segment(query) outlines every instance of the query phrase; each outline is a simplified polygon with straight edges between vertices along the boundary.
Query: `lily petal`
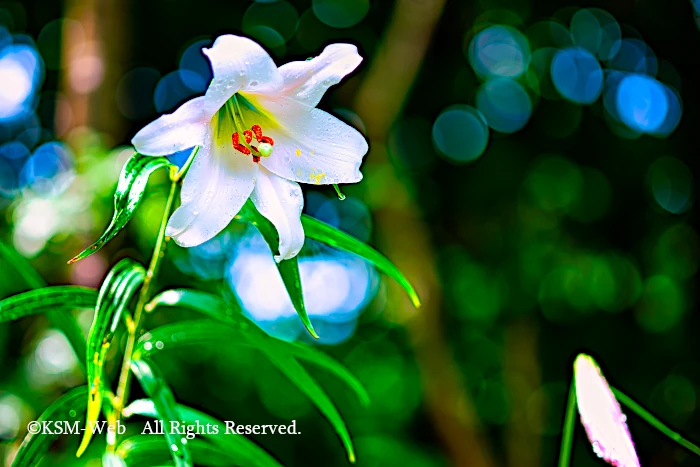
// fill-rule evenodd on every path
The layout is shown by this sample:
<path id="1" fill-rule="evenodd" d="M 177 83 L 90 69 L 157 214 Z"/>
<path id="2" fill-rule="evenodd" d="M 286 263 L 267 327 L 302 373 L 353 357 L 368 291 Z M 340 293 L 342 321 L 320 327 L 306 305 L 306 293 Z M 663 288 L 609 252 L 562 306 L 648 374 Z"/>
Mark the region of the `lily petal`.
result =
<path id="1" fill-rule="evenodd" d="M 274 224 L 279 234 L 279 255 L 274 256 L 277 262 L 295 257 L 303 246 L 305 237 L 300 218 L 304 202 L 300 186 L 296 183 L 278 176 L 261 166 L 255 187 L 251 195 L 251 199 L 260 213 Z"/>
<path id="2" fill-rule="evenodd" d="M 137 151 L 142 154 L 155 156 L 168 155 L 195 146 L 200 145 L 204 142 L 207 125 L 209 120 L 213 114 L 209 114 L 205 108 L 206 101 L 204 97 L 198 97 L 186 102 L 174 112 L 160 117 L 139 131 L 132 139 L 132 143 Z"/>
<path id="3" fill-rule="evenodd" d="M 261 160 L 260 164 L 270 171 L 282 177 L 302 183 L 321 184 L 354 183 L 363 179 L 359 169 L 363 157 L 368 151 L 367 142 L 358 131 L 335 117 L 319 109 L 315 109 L 287 97 L 274 98 L 268 97 L 251 98 L 246 96 L 249 105 L 243 106 L 243 114 L 246 122 L 256 123 L 262 126 L 266 135 L 271 136 L 275 142 L 272 155 Z"/>
<path id="4" fill-rule="evenodd" d="M 284 80 L 283 95 L 315 108 L 329 87 L 338 83 L 344 77 L 355 69 L 361 63 L 362 58 L 358 53 L 356 46 L 348 44 L 331 44 L 325 48 L 321 54 L 311 60 L 291 62 L 280 67 L 279 71 Z"/>
<path id="5" fill-rule="evenodd" d="M 185 178 L 181 195 L 181 206 L 173 213 L 167 225 L 166 234 L 174 239 L 180 246 L 187 247 L 197 246 L 212 238 L 227 226 L 246 201 L 253 189 L 258 171 L 258 165 L 252 159 L 234 151 L 228 138 L 217 139 L 210 124 L 207 128 L 205 144 L 200 148 Z"/>
<path id="6" fill-rule="evenodd" d="M 612 465 L 619 467 L 639 467 L 640 465 L 629 430 L 626 423 L 626 418 L 595 361 L 588 355 L 580 354 L 574 363 L 576 395 L 579 412 L 588 437 L 596 454 Z"/>
<path id="7" fill-rule="evenodd" d="M 218 37 L 211 48 L 201 50 L 209 58 L 213 71 L 213 79 L 206 92 L 207 108 L 212 114 L 224 105 L 227 100 L 235 93 L 241 91 L 270 94 L 279 92 L 282 88 L 283 80 L 274 62 L 265 50 L 257 43 L 247 38 L 233 35 L 223 35 Z"/>

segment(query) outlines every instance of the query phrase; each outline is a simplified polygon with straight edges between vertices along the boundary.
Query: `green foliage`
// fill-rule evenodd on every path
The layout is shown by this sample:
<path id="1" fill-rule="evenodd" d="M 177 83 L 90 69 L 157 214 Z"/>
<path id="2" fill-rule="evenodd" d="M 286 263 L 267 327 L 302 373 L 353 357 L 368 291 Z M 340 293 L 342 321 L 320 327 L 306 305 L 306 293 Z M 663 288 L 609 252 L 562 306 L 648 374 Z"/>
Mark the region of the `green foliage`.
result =
<path id="1" fill-rule="evenodd" d="M 115 236 L 132 218 L 142 199 L 150 175 L 155 171 L 164 167 L 169 169 L 174 174 L 177 168 L 164 157 L 153 157 L 135 153 L 127 162 L 121 172 L 114 196 L 114 212 L 112 220 L 107 228 L 97 241 L 70 260 L 69 264 L 85 258 L 96 252 Z"/>
<path id="2" fill-rule="evenodd" d="M 148 435 L 136 435 L 125 440 L 119 445 L 116 451 L 116 456 L 124 462 L 115 465 L 124 465 L 124 463 L 129 467 L 151 467 L 161 465 L 171 465 L 169 451 L 164 441 L 160 436 Z M 197 465 L 217 467 L 224 467 L 236 465 L 236 458 L 221 450 L 206 441 L 194 438 L 188 441 L 187 445 Z"/>
<path id="3" fill-rule="evenodd" d="M 171 173 L 172 186 L 161 224 L 160 234 L 149 271 L 133 260 L 123 259 L 111 269 L 99 290 L 73 286 L 48 287 L 26 261 L 10 249 L 0 244 L 0 254 L 34 290 L 0 301 L 0 322 L 44 312 L 65 332 L 74 348 L 86 365 L 88 386 L 75 389 L 59 399 L 42 415 L 43 419 L 60 419 L 85 417 L 87 422 L 77 455 L 82 455 L 90 444 L 94 425 L 103 409 L 110 424 L 135 414 L 159 418 L 167 428 L 174 422 L 210 424 L 217 428 L 216 432 L 203 434 L 206 440 L 186 440 L 176 431 L 165 430 L 165 440 L 152 436 L 137 436 L 125 440 L 105 453 L 102 461 L 109 467 L 170 464 L 170 459 L 179 467 L 198 465 L 240 465 L 246 467 L 280 467 L 279 463 L 263 449 L 244 436 L 230 436 L 222 422 L 194 409 L 176 403 L 174 394 L 150 357 L 162 350 L 188 346 L 209 345 L 214 342 L 221 346 L 247 346 L 259 350 L 307 397 L 329 421 L 340 438 L 351 462 L 355 461 L 354 447 L 345 423 L 330 397 L 300 362 L 309 362 L 327 370 L 345 383 L 365 406 L 369 403 L 368 394 L 356 378 L 345 368 L 322 352 L 304 345 L 281 341 L 268 335 L 247 318 L 237 302 L 228 303 L 219 296 L 196 290 L 179 289 L 162 292 L 144 306 L 149 295 L 146 278 L 153 275 L 166 242 L 164 228 L 186 168 L 179 172 L 167 159 L 134 154 L 122 170 L 114 199 L 115 212 L 111 223 L 98 241 L 70 261 L 74 262 L 93 254 L 120 231 L 132 217 L 142 198 L 150 173 L 167 166 Z M 132 354 L 128 343 L 125 361 L 150 399 L 136 401 L 124 409 L 122 378 L 115 397 L 108 384 L 109 376 L 104 371 L 107 355 L 121 322 L 125 320 L 130 340 L 138 335 L 141 311 L 152 312 L 163 305 L 199 312 L 209 318 L 164 325 L 144 334 L 138 341 Z M 393 264 L 372 248 L 336 229 L 306 216 L 302 221 L 309 237 L 363 257 L 398 281 L 408 292 L 417 307 L 419 303 L 414 290 Z M 310 334 L 317 338 L 305 307 L 297 258 L 278 262 L 278 269 L 297 313 Z M 275 227 L 248 201 L 237 218 L 250 222 L 258 228 L 273 252 L 278 249 L 279 238 Z M 52 442 L 51 436 L 27 435 L 15 465 L 34 465 Z M 86 343 L 74 319 L 67 311 L 94 306 L 95 314 Z M 137 304 L 135 298 L 143 286 Z M 192 162 L 194 151 L 185 167 Z M 105 399 L 110 403 L 103 407 Z"/>
<path id="4" fill-rule="evenodd" d="M 231 305 L 214 295 L 199 291 L 181 289 L 167 291 L 155 297 L 147 307 L 150 311 L 159 306 L 173 306 L 196 311 L 230 326 L 231 332 L 222 331 L 220 327 L 207 322 L 195 324 L 189 323 L 163 326 L 143 336 L 139 343 L 137 354 L 145 352 L 153 353 L 158 350 L 180 345 L 207 344 L 216 339 L 236 344 L 241 339 L 243 345 L 249 345 L 258 349 L 310 399 L 334 427 L 345 447 L 350 461 L 354 462 L 355 457 L 353 445 L 344 422 L 333 403 L 325 392 L 296 359 L 306 359 L 327 368 L 347 382 L 362 402 L 367 403 L 368 397 L 362 386 L 340 365 L 310 348 L 287 343 L 271 337 L 234 310 L 239 309 L 237 305 Z"/>
<path id="5" fill-rule="evenodd" d="M 183 437 L 176 432 L 167 429 L 171 426 L 171 422 L 176 422 L 181 423 L 177 410 L 175 398 L 171 390 L 158 370 L 152 363 L 145 360 L 133 360 L 131 364 L 131 369 L 146 393 L 151 399 L 157 412 L 158 416 L 166 427 L 164 431 L 169 448 L 171 456 L 177 467 L 192 467 L 192 460 L 188 445 L 183 442 Z"/>
<path id="6" fill-rule="evenodd" d="M 47 317 L 55 327 L 62 331 L 70 343 L 81 365 L 84 366 L 85 340 L 82 332 L 76 320 L 65 310 L 70 309 L 70 305 L 65 307 L 48 306 L 34 312 L 37 313 L 45 313 Z M 39 289 L 46 286 L 45 282 L 37 272 L 17 252 L 0 242 L 0 257 L 9 267 L 8 269 L 14 270 L 32 289 Z M 21 312 L 21 307 L 16 304 L 8 306 L 7 314 L 17 316 L 9 319 L 15 319 L 32 313 Z M 73 303 L 80 301 L 79 297 L 83 297 L 84 289 L 76 288 L 76 297 L 63 296 L 64 303 Z M 28 291 L 28 295 L 20 294 L 28 299 L 25 304 L 32 302 L 34 296 Z M 79 308 L 85 306 L 82 302 L 73 308 Z M 1 304 L 6 304 L 4 300 Z"/>
<path id="7" fill-rule="evenodd" d="M 103 369 L 106 355 L 124 311 L 144 280 L 146 273 L 143 266 L 129 259 L 124 259 L 115 265 L 106 278 L 101 287 L 95 309 L 95 313 L 88 339 L 87 359 L 87 370 L 90 387 L 87 415 L 88 426 L 97 420 L 102 406 L 103 395 L 105 391 Z M 88 446 L 92 435 L 92 430 L 86 430 L 78 452 L 79 457 Z"/>
<path id="8" fill-rule="evenodd" d="M 357 255 L 365 259 L 400 284 L 408 294 L 412 302 L 415 307 L 420 307 L 421 303 L 416 291 L 410 283 L 393 263 L 380 253 L 368 245 L 340 230 L 321 221 L 306 215 L 302 215 L 302 223 L 306 237 Z"/>
<path id="9" fill-rule="evenodd" d="M 71 390 L 54 401 L 41 415 L 37 420 L 38 423 L 53 421 L 68 422 L 72 423 L 77 421 L 82 417 L 86 410 L 86 396 L 88 392 L 87 386 L 81 386 Z M 38 465 L 41 458 L 49 449 L 52 443 L 60 434 L 51 434 L 43 431 L 35 434 L 30 432 L 24 439 L 11 466 L 13 467 L 28 467 Z"/>
<path id="10" fill-rule="evenodd" d="M 560 452 L 558 467 L 568 467 L 570 464 L 571 455 L 575 425 L 576 403 L 576 395 L 575 386 L 573 382 L 570 386 L 565 415 Z"/>
<path id="11" fill-rule="evenodd" d="M 94 289 L 78 286 L 52 286 L 28 291 L 12 296 L 0 301 L 0 323 L 17 319 L 36 314 L 44 314 L 52 311 L 59 312 L 65 312 L 82 308 L 93 308 L 97 300 L 97 293 Z"/>
<path id="12" fill-rule="evenodd" d="M 305 327 L 311 336 L 318 338 L 316 333 L 309 318 L 305 307 L 298 264 L 298 257 L 284 260 L 277 263 L 278 270 L 295 309 Z M 241 218 L 250 222 L 259 230 L 268 244 L 273 254 L 277 254 L 279 245 L 279 236 L 275 227 L 270 221 L 260 214 L 249 199 L 238 214 Z"/>
<path id="13" fill-rule="evenodd" d="M 218 449 L 235 460 L 235 464 L 244 467 L 281 467 L 279 463 L 263 449 L 244 436 L 227 434 L 225 424 L 218 420 L 204 413 L 183 405 L 177 405 L 176 409 L 180 420 L 189 424 L 211 425 L 214 429 L 207 431 L 202 435 Z M 135 401 L 124 410 L 124 416 L 139 415 L 156 418 L 160 418 L 155 402 L 147 399 Z"/>
<path id="14" fill-rule="evenodd" d="M 420 300 L 415 290 L 411 284 L 393 263 L 380 253 L 370 246 L 340 230 L 321 221 L 306 215 L 302 215 L 302 223 L 306 237 L 359 256 L 367 260 L 381 271 L 398 282 L 406 291 L 414 306 L 421 307 Z M 304 302 L 297 257 L 282 261 L 276 264 L 297 313 L 308 331 L 313 337 L 318 338 L 307 313 Z M 252 203 L 248 200 L 237 217 L 250 222 L 257 227 L 270 247 L 273 254 L 277 253 L 279 242 L 279 236 L 273 224 L 258 212 Z"/>

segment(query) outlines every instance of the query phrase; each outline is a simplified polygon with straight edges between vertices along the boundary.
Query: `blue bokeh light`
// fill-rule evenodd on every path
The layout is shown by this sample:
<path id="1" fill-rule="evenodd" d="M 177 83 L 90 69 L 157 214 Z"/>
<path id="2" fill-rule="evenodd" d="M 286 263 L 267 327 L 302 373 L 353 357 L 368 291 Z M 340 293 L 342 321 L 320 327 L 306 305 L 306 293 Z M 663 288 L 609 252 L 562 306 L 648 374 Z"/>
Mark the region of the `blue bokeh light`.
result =
<path id="1" fill-rule="evenodd" d="M 658 129 L 653 132 L 654 135 L 664 137 L 670 135 L 676 128 L 680 122 L 682 111 L 682 104 L 678 93 L 668 86 L 664 85 L 664 92 L 665 90 L 668 105 L 668 109 L 666 117 Z"/>
<path id="2" fill-rule="evenodd" d="M 307 239 L 305 250 L 314 250 L 313 255 L 299 255 L 299 268 L 307 312 L 320 337 L 316 342 L 323 344 L 337 344 L 350 338 L 354 332 L 358 316 L 376 293 L 378 285 L 378 276 L 375 270 L 361 258 L 337 251 Z M 227 282 L 240 301 L 246 313 L 268 334 L 284 340 L 303 338 L 305 331 L 295 311 L 268 246 L 258 231 L 252 227 L 245 236 L 239 240 L 226 274 Z"/>
<path id="3" fill-rule="evenodd" d="M 508 79 L 493 79 L 483 84 L 477 92 L 476 101 L 477 108 L 484 116 L 489 126 L 495 130 L 504 133 L 512 133 L 523 128 L 530 118 L 532 111 L 532 105 L 529 95 L 518 82 Z"/>
<path id="4" fill-rule="evenodd" d="M 179 70 L 170 73 L 161 78 L 156 87 L 154 93 L 154 103 L 156 110 L 160 113 L 171 112 L 180 105 L 194 96 L 205 91 L 209 82 L 204 79 L 200 74 L 190 70 Z"/>
<path id="5" fill-rule="evenodd" d="M 4 47 L 0 52 L 0 103 L 0 122 L 13 121 L 26 117 L 33 109 L 35 102 L 34 97 L 43 77 L 43 67 L 41 59 L 34 47 L 26 44 L 17 44 Z"/>
<path id="6" fill-rule="evenodd" d="M 489 130 L 485 119 L 481 112 L 469 106 L 458 105 L 450 107 L 441 113 L 433 124 L 432 135 L 435 146 L 439 153 L 449 159 L 456 162 L 471 162 L 483 154 L 487 146 L 489 138 Z"/>
<path id="7" fill-rule="evenodd" d="M 658 62 L 652 50 L 640 39 L 624 39 L 620 41 L 618 52 L 607 62 L 610 68 L 622 71 L 638 73 L 643 73 L 651 75 L 656 75 L 658 71 Z"/>
<path id="8" fill-rule="evenodd" d="M 551 73 L 553 84 L 563 97 L 573 102 L 581 104 L 591 104 L 597 99 L 603 89 L 603 72 L 599 62 L 588 50 L 578 47 L 574 47 L 558 51 L 552 60 L 551 67 Z"/>
<path id="9" fill-rule="evenodd" d="M 530 46 L 524 35 L 515 29 L 507 26 L 496 25 L 487 28 L 477 34 L 470 43 L 468 55 L 471 66 L 481 78 L 496 77 L 503 77 L 514 78 L 523 74 L 527 69 L 531 59 Z"/>
<path id="10" fill-rule="evenodd" d="M 213 73 L 209 61 L 203 53 L 201 49 L 212 46 L 212 40 L 203 39 L 193 43 L 186 48 L 181 57 L 179 65 L 181 70 L 187 70 L 193 72 L 199 76 L 195 77 L 188 73 L 180 76 L 185 86 L 194 91 L 199 91 L 202 82 L 209 83 L 213 77 Z"/>
<path id="11" fill-rule="evenodd" d="M 74 154 L 66 145 L 56 142 L 50 142 L 39 146 L 27 160 L 19 175 L 19 184 L 22 189 L 28 189 L 35 194 L 46 197 L 59 195 L 66 190 L 74 178 L 73 167 Z"/>
<path id="12" fill-rule="evenodd" d="M 643 133 L 653 133 L 660 129 L 666 120 L 669 112 L 669 104 L 665 86 L 651 76 L 638 74 L 631 74 L 624 77 L 620 82 L 617 88 L 616 98 L 617 114 L 622 122 L 633 130 Z"/>

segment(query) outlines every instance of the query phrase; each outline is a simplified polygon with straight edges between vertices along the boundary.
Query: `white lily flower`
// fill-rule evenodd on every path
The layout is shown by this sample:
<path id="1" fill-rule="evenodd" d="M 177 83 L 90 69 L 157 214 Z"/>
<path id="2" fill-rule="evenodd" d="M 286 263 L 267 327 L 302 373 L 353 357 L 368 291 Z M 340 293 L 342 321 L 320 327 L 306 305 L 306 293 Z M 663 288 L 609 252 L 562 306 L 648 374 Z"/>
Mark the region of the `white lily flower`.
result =
<path id="1" fill-rule="evenodd" d="M 579 354 L 574 363 L 576 398 L 581 420 L 595 453 L 610 464 L 619 467 L 641 467 L 626 422 L 626 417 L 622 412 L 619 404 L 597 364 L 589 355 Z"/>
<path id="2" fill-rule="evenodd" d="M 210 239 L 227 226 L 249 197 L 261 214 L 276 226 L 280 239 L 278 261 L 295 257 L 305 242 L 300 217 L 303 206 L 303 195 L 297 182 L 317 184 L 355 183 L 362 179 L 359 167 L 368 149 L 366 141 L 358 131 L 316 107 L 326 90 L 356 68 L 362 60 L 355 46 L 347 44 L 328 45 L 320 55 L 310 60 L 288 63 L 278 68 L 261 46 L 249 39 L 232 35 L 219 36 L 210 49 L 202 49 L 212 64 L 213 78 L 204 96 L 193 98 L 171 114 L 161 116 L 136 134 L 132 142 L 138 152 L 152 156 L 167 155 L 195 146 L 200 148 L 184 180 L 180 206 L 169 220 L 166 233 L 182 246 L 194 247 Z"/>

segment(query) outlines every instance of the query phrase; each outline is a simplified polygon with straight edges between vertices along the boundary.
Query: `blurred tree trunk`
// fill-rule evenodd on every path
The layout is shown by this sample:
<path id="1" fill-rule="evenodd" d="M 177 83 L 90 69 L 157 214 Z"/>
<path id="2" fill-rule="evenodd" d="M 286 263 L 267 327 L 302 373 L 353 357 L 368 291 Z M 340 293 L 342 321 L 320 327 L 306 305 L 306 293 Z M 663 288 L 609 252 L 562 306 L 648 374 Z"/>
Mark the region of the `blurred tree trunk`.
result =
<path id="1" fill-rule="evenodd" d="M 541 384 L 540 370 L 537 355 L 537 326 L 533 321 L 523 318 L 508 325 L 505 336 L 504 369 L 511 406 L 510 416 L 505 433 L 506 445 L 507 465 L 513 467 L 539 467 L 540 463 L 540 436 L 532 430 L 528 418 L 528 404 L 530 397 Z"/>
<path id="2" fill-rule="evenodd" d="M 388 158 L 386 145 L 389 132 L 400 113 L 429 44 L 433 30 L 442 12 L 445 0 L 398 0 L 392 18 L 365 79 L 357 95 L 355 108 L 366 124 L 371 150 L 365 170 L 369 174 L 366 187 L 375 212 L 375 218 L 382 248 L 416 286 L 423 303 L 421 310 L 415 310 L 403 292 L 392 285 L 390 291 L 392 311 L 397 320 L 405 323 L 411 336 L 421 374 L 427 410 L 440 437 L 451 457 L 454 465 L 468 467 L 487 467 L 493 465 L 486 437 L 482 436 L 472 400 L 460 382 L 458 369 L 446 344 L 441 325 L 441 292 L 428 228 L 421 217 L 421 213 L 404 184 L 400 182 Z"/>
<path id="3" fill-rule="evenodd" d="M 73 129 L 81 127 L 90 127 L 110 135 L 118 141 L 124 137 L 124 121 L 116 106 L 116 88 L 123 71 L 125 53 L 129 45 L 125 41 L 127 37 L 124 33 L 127 29 L 124 24 L 125 12 L 128 2 L 117 0 L 66 0 L 64 18 L 80 23 L 80 27 L 75 27 L 75 23 L 66 23 L 71 27 L 64 27 L 62 38 L 62 59 L 65 65 L 61 82 L 62 101 L 56 110 L 56 134 L 61 136 Z"/>

